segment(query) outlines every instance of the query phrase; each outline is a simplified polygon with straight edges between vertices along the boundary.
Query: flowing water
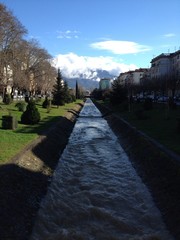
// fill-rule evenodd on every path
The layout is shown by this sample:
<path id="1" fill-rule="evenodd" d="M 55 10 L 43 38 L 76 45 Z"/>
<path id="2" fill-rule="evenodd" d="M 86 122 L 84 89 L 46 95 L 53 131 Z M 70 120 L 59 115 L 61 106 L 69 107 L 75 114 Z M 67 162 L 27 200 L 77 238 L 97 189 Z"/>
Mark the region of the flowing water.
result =
<path id="1" fill-rule="evenodd" d="M 120 145 L 118 140 L 109 127 L 107 123 L 101 116 L 100 112 L 88 98 L 85 104 L 76 123 L 72 133 L 70 137 L 69 142 L 60 159 L 47 194 L 42 202 L 31 238 L 31 240 L 115 240 L 168 240 L 172 239 L 164 225 L 159 211 L 156 207 L 148 190 L 141 180 L 132 166 L 126 154 Z"/>

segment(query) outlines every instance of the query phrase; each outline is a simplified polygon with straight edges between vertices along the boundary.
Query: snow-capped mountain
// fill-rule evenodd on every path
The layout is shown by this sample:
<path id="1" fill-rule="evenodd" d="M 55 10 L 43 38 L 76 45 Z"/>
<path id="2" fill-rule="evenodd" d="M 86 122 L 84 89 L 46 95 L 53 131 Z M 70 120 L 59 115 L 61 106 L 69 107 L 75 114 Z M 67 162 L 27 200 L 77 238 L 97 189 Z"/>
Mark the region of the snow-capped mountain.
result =
<path id="1" fill-rule="evenodd" d="M 96 69 L 98 70 L 88 70 L 88 72 L 83 73 L 79 73 L 78 76 L 76 71 L 76 75 L 69 77 L 64 76 L 63 78 L 66 82 L 67 81 L 69 87 L 71 88 L 75 88 L 76 82 L 77 81 L 79 86 L 80 86 L 87 90 L 92 90 L 99 87 L 99 80 L 103 78 L 107 78 L 114 79 L 116 76 L 111 75 L 108 71 L 104 70 Z M 63 71 L 62 74 L 63 76 Z"/>

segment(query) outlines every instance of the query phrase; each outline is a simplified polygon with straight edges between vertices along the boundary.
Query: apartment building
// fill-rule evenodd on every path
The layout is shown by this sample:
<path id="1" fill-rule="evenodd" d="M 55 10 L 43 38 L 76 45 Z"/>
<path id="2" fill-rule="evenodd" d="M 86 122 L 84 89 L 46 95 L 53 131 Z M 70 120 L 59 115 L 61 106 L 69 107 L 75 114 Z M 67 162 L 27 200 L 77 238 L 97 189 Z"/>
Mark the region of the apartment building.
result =
<path id="1" fill-rule="evenodd" d="M 171 60 L 170 55 L 172 54 L 168 53 L 163 53 L 158 56 L 152 59 L 151 64 L 150 72 L 151 78 L 156 78 L 166 75 L 170 70 Z"/>
<path id="2" fill-rule="evenodd" d="M 180 50 L 177 51 L 173 53 L 163 53 L 156 57 L 152 59 L 151 63 L 150 74 L 150 78 L 155 81 L 159 79 L 161 79 L 166 85 L 166 94 L 169 96 L 179 96 L 180 94 Z"/>
<path id="3" fill-rule="evenodd" d="M 177 51 L 173 53 L 172 54 L 171 58 L 172 58 L 171 66 L 172 72 L 173 70 L 176 76 L 177 74 L 179 78 L 180 76 L 180 50 Z"/>
<path id="4" fill-rule="evenodd" d="M 156 78 L 162 77 L 169 74 L 173 74 L 180 76 L 180 50 L 173 53 L 163 53 L 156 57 L 152 59 L 151 64 L 150 72 L 151 78 L 151 79 Z"/>
<path id="5" fill-rule="evenodd" d="M 119 79 L 122 84 L 122 85 L 131 84 L 136 85 L 140 84 L 142 78 L 149 73 L 149 68 L 141 68 L 131 71 L 125 72 L 120 74 Z"/>

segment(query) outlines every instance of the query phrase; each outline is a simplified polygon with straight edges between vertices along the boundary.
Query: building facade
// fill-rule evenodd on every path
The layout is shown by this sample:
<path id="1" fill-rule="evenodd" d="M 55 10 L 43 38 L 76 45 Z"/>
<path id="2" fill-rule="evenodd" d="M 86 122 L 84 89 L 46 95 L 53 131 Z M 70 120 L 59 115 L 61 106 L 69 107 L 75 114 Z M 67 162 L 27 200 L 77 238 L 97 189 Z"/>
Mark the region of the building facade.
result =
<path id="1" fill-rule="evenodd" d="M 139 85 L 141 81 L 141 80 L 145 75 L 146 73 L 146 76 L 149 71 L 149 68 L 140 68 L 138 69 L 126 72 L 120 74 L 118 78 L 119 78 L 119 79 L 123 86 L 124 85 Z"/>
<path id="2" fill-rule="evenodd" d="M 152 59 L 151 64 L 150 72 L 151 78 L 151 79 L 153 78 L 157 78 L 161 77 L 165 75 L 170 71 L 171 63 L 171 54 L 167 54 L 163 53 L 158 56 Z"/>
<path id="3" fill-rule="evenodd" d="M 172 97 L 176 96 L 180 96 L 180 50 L 177 51 L 173 53 L 169 53 L 165 54 L 163 53 L 156 57 L 152 59 L 151 64 L 150 72 L 150 76 L 151 80 L 156 81 L 161 81 L 162 88 L 164 88 L 164 94 L 165 94 Z"/>
<path id="4" fill-rule="evenodd" d="M 173 53 L 163 53 L 156 57 L 152 59 L 151 64 L 150 72 L 151 76 L 151 79 L 154 78 L 162 77 L 166 75 L 171 74 L 180 75 L 180 50 Z"/>
<path id="5" fill-rule="evenodd" d="M 176 51 L 176 52 L 172 54 L 171 59 L 172 59 L 171 64 L 171 68 L 175 75 L 178 75 L 176 76 L 180 77 L 180 50 L 178 51 Z"/>

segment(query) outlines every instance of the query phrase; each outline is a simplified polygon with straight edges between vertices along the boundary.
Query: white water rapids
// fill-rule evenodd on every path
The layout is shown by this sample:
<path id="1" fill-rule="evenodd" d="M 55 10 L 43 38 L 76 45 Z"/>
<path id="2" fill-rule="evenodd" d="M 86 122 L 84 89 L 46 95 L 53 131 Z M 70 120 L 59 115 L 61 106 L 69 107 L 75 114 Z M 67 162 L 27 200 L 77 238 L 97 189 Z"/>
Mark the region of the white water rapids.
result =
<path id="1" fill-rule="evenodd" d="M 161 240 L 169 240 L 173 239 L 167 230 L 162 220 L 160 212 L 156 207 L 148 190 L 141 180 L 132 166 L 126 154 L 120 145 L 117 138 L 90 99 L 87 99 L 85 104 L 76 123 L 72 133 L 70 137 L 69 142 L 60 159 L 46 196 L 43 200 L 36 221 L 30 240 Z"/>

